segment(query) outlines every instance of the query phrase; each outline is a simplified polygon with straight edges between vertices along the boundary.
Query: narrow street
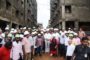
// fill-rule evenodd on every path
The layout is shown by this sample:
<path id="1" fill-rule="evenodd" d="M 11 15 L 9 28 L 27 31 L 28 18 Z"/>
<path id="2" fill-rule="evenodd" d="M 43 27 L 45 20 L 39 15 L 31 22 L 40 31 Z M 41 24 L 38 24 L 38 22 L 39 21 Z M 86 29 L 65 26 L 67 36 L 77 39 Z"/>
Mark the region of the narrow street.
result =
<path id="1" fill-rule="evenodd" d="M 42 56 L 38 56 L 33 59 L 36 60 L 65 60 L 63 58 L 57 57 L 50 57 L 50 55 L 48 54 L 43 54 Z"/>

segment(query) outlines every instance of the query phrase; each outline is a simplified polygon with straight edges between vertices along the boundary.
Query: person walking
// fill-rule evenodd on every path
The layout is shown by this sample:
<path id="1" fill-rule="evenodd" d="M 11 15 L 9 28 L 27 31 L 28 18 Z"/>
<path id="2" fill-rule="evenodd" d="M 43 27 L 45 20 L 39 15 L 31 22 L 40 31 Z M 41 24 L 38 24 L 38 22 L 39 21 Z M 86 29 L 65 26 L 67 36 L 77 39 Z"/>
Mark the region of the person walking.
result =
<path id="1" fill-rule="evenodd" d="M 24 37 L 22 41 L 24 46 L 24 53 L 25 59 L 23 60 L 29 60 L 30 58 L 30 42 L 28 38 L 29 38 L 29 32 L 27 31 L 24 32 Z"/>
<path id="2" fill-rule="evenodd" d="M 12 42 L 8 41 L 10 42 L 6 42 L 4 46 L 0 48 L 0 60 L 10 60 L 10 53 L 12 46 Z"/>
<path id="3" fill-rule="evenodd" d="M 20 35 L 18 34 L 16 34 L 15 39 L 15 41 L 13 41 L 12 46 L 13 44 L 11 52 L 11 56 L 12 60 L 18 60 L 23 59 L 23 47 L 22 49 L 23 45 L 22 42 L 20 40 Z"/>
<path id="4" fill-rule="evenodd" d="M 74 53 L 74 55 L 73 59 L 76 60 L 89 60 L 88 57 L 89 59 L 88 51 L 88 47 L 89 49 L 88 44 L 88 38 L 87 37 L 83 37 L 81 41 L 81 44 L 76 46 Z"/>

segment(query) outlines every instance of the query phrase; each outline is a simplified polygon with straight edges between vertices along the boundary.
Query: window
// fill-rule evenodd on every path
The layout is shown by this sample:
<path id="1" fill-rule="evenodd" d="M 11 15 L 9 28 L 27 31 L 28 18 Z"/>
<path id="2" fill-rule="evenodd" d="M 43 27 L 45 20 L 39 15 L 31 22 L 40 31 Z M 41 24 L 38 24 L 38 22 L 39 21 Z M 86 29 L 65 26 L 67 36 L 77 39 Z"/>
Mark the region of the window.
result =
<path id="1" fill-rule="evenodd" d="M 65 13 L 72 13 L 71 6 L 72 5 L 69 5 L 65 6 Z"/>
<path id="2" fill-rule="evenodd" d="M 20 15 L 19 14 L 19 11 L 17 9 L 16 11 L 16 16 Z"/>
<path id="3" fill-rule="evenodd" d="M 21 0 L 21 4 L 24 4 L 23 0 L 22 2 Z"/>
<path id="4" fill-rule="evenodd" d="M 11 3 L 10 2 L 6 0 L 6 9 L 9 9 L 11 7 Z"/>
<path id="5" fill-rule="evenodd" d="M 28 10 L 28 13 L 30 13 L 30 10 Z"/>
<path id="6" fill-rule="evenodd" d="M 21 16 L 23 16 L 23 13 L 21 13 Z"/>

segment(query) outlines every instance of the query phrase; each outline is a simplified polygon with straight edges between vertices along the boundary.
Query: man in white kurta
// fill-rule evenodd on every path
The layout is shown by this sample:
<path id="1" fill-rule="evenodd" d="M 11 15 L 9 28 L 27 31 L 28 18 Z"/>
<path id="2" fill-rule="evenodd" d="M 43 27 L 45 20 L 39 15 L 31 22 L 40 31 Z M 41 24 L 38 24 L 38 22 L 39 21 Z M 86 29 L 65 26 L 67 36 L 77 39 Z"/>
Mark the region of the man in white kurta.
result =
<path id="1" fill-rule="evenodd" d="M 11 58 L 14 60 L 18 60 L 20 57 L 20 53 L 23 58 L 23 53 L 22 46 L 22 42 L 19 41 L 18 44 L 15 40 L 13 43 L 13 46 L 11 52 Z"/>
<path id="2" fill-rule="evenodd" d="M 46 32 L 44 36 L 45 40 L 45 52 L 50 52 L 50 40 L 51 40 L 53 35 L 48 32 Z"/>

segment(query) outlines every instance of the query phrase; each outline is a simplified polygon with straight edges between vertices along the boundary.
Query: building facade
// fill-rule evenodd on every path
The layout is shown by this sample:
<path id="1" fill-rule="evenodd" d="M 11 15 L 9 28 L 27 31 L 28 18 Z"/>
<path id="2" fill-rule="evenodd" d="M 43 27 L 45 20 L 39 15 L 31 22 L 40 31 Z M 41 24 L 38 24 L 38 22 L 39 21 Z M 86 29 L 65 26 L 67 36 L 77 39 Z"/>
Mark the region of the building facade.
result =
<path id="1" fill-rule="evenodd" d="M 50 23 L 51 25 L 49 26 L 53 27 L 57 27 L 61 29 L 62 27 L 62 29 L 66 29 L 70 28 L 75 29 L 73 28 L 77 29 L 81 27 L 88 28 L 86 29 L 90 28 L 90 24 L 89 26 L 90 22 L 90 0 L 51 0 L 51 16 Z"/>
<path id="2" fill-rule="evenodd" d="M 33 1 L 29 0 L 0 0 L 0 28 L 4 29 L 7 25 L 8 25 L 13 28 L 16 28 L 17 26 L 22 27 L 24 26 L 31 27 L 29 24 L 31 24 L 31 21 L 34 21 L 32 22 L 36 24 L 37 22 L 37 3 Z M 31 4 L 33 3 L 36 5 Z M 34 15 L 34 17 L 31 16 Z M 31 14 L 32 13 L 34 14 Z"/>
<path id="3" fill-rule="evenodd" d="M 24 17 L 26 21 L 26 26 L 29 27 L 34 28 L 32 27 L 37 27 L 37 4 L 36 0 L 24 0 L 25 2 L 25 17 Z"/>

